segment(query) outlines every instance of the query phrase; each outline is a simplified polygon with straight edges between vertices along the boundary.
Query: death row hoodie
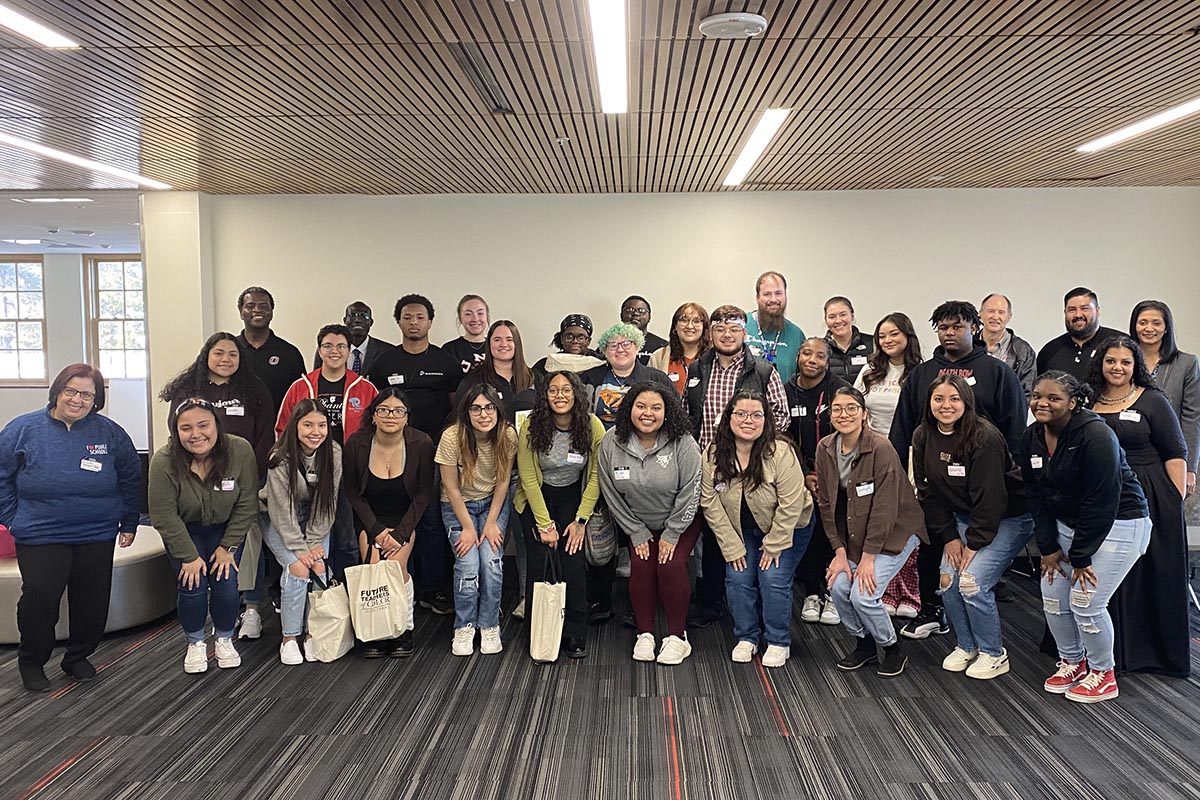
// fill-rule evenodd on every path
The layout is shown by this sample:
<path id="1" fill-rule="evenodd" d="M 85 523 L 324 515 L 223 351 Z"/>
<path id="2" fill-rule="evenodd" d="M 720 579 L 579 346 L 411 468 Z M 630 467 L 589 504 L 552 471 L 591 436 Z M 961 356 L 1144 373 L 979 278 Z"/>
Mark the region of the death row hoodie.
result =
<path id="1" fill-rule="evenodd" d="M 1014 370 L 1005 363 L 989 355 L 985 347 L 980 345 L 956 362 L 947 358 L 941 345 L 936 348 L 932 358 L 916 366 L 909 374 L 903 385 L 889 437 L 900 457 L 901 463 L 906 466 L 913 435 L 923 418 L 929 387 L 937 377 L 947 374 L 959 375 L 972 387 L 977 413 L 993 424 L 1004 438 L 1011 454 L 1019 452 L 1028 414 L 1028 405 L 1022 388 Z"/>

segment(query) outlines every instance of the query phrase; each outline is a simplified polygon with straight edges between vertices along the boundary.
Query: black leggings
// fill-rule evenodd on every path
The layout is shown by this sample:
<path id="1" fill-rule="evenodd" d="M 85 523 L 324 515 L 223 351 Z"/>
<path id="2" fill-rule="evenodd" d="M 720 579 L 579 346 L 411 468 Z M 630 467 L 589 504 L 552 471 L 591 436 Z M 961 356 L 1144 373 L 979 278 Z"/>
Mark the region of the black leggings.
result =
<path id="1" fill-rule="evenodd" d="M 563 633 L 564 639 L 584 639 L 586 635 L 588 600 L 587 591 L 587 564 L 583 546 L 573 556 L 566 553 L 566 528 L 576 517 L 582 493 L 582 484 L 577 482 L 564 488 L 543 484 L 541 492 L 551 518 L 555 524 L 561 537 L 556 549 L 562 576 L 567 586 Z M 527 555 L 527 575 L 526 596 L 529 603 L 533 602 L 533 583 L 545 579 L 547 554 L 552 550 L 540 540 L 531 508 L 526 508 L 521 517 L 529 544 Z"/>

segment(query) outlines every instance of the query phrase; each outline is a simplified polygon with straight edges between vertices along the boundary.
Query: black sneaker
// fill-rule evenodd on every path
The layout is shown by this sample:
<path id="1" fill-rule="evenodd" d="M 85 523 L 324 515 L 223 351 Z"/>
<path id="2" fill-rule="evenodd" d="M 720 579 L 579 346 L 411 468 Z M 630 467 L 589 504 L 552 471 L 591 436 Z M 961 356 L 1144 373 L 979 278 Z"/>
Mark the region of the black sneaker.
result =
<path id="1" fill-rule="evenodd" d="M 381 658 L 386 656 L 387 652 L 382 646 L 382 642 L 371 642 L 364 645 L 363 657 L 368 659 Z"/>
<path id="2" fill-rule="evenodd" d="M 877 674 L 882 677 L 896 677 L 904 671 L 908 658 L 902 651 L 898 640 L 894 644 L 883 648 L 883 657 L 878 666 Z"/>
<path id="3" fill-rule="evenodd" d="M 19 672 L 25 688 L 31 692 L 43 693 L 50 690 L 50 684 L 44 672 L 43 668 L 30 665 L 19 665 Z"/>
<path id="4" fill-rule="evenodd" d="M 434 614 L 444 616 L 454 614 L 454 607 L 452 602 L 448 596 L 442 592 L 437 592 L 420 597 L 418 604 L 419 606 L 428 610 Z"/>
<path id="5" fill-rule="evenodd" d="M 633 612 L 629 611 L 622 617 L 621 622 L 624 627 L 635 630 L 637 629 L 637 624 L 635 616 Z"/>
<path id="6" fill-rule="evenodd" d="M 1000 581 L 993 588 L 995 599 L 999 602 L 1009 603 L 1015 601 L 1015 596 L 1013 592 L 1009 587 L 1006 582 Z"/>
<path id="7" fill-rule="evenodd" d="M 855 649 L 840 660 L 836 666 L 843 671 L 854 671 L 877 661 L 877 652 L 876 643 L 871 636 L 858 637 Z"/>
<path id="8" fill-rule="evenodd" d="M 584 658 L 588 655 L 585 640 L 581 639 L 566 639 L 563 644 L 563 648 L 567 656 L 572 659 L 580 659 Z"/>
<path id="9" fill-rule="evenodd" d="M 406 658 L 412 656 L 414 652 L 413 637 L 412 631 L 406 631 L 393 641 L 389 654 L 392 658 Z"/>
<path id="10" fill-rule="evenodd" d="M 926 639 L 932 634 L 943 635 L 949 633 L 950 628 L 945 615 L 944 608 L 940 606 L 923 606 L 919 614 L 904 625 L 900 632 L 904 637 L 914 639 Z"/>
<path id="11" fill-rule="evenodd" d="M 601 624 L 605 623 L 613 617 L 614 613 L 610 605 L 606 605 L 601 603 L 591 603 L 588 609 L 588 620 L 589 624 Z"/>
<path id="12" fill-rule="evenodd" d="M 705 628 L 721 619 L 723 613 L 722 610 L 704 607 L 699 607 L 687 616 L 686 624 L 688 628 L 699 629 Z"/>
<path id="13" fill-rule="evenodd" d="M 92 680 L 96 677 L 97 671 L 93 665 L 84 658 L 69 664 L 65 663 L 61 665 L 62 671 L 79 682 L 87 682 Z"/>

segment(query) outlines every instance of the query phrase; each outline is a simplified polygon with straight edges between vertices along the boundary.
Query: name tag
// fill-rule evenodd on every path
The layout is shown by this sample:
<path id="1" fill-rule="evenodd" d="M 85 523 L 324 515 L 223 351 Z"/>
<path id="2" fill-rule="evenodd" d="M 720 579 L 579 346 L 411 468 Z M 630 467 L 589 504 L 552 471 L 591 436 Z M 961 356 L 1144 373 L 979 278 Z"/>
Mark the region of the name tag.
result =
<path id="1" fill-rule="evenodd" d="M 316 484 L 318 479 L 318 474 L 314 471 L 310 471 L 306 473 L 306 479 L 307 483 L 312 484 Z M 230 489 L 231 491 L 232 487 L 231 485 Z M 232 484 L 232 481 L 229 482 Z"/>
<path id="2" fill-rule="evenodd" d="M 670 381 L 675 382 L 679 382 L 680 376 L 676 373 L 669 373 L 668 376 Z"/>
<path id="3" fill-rule="evenodd" d="M 222 480 L 220 484 L 220 491 L 234 491 L 236 486 L 235 480 L 232 478 L 228 478 Z"/>
<path id="4" fill-rule="evenodd" d="M 229 406 L 224 409 L 227 416 L 234 416 L 243 417 L 245 414 L 245 409 L 241 406 Z"/>
<path id="5" fill-rule="evenodd" d="M 976 384 L 976 380 L 974 376 L 969 376 L 965 378 L 965 381 L 968 385 L 973 386 Z"/>
<path id="6" fill-rule="evenodd" d="M 1031 468 L 1036 469 L 1041 469 L 1043 465 L 1043 460 L 1041 456 L 1035 455 L 1030 456 L 1030 462 Z"/>
<path id="7" fill-rule="evenodd" d="M 1141 422 L 1142 417 L 1139 411 L 1133 410 L 1120 411 L 1119 420 L 1124 421 Z"/>
<path id="8" fill-rule="evenodd" d="M 856 485 L 855 490 L 858 497 L 863 497 L 871 495 L 874 493 L 874 481 L 866 482 Z"/>
<path id="9" fill-rule="evenodd" d="M 101 472 L 103 464 L 99 461 L 91 458 L 82 458 L 80 465 L 81 469 L 92 472 Z"/>
<path id="10" fill-rule="evenodd" d="M 566 463 L 571 464 L 576 464 L 576 465 L 585 463 L 585 458 L 583 454 L 575 452 L 568 452 L 566 459 Z"/>
<path id="11" fill-rule="evenodd" d="M 688 379 L 687 385 L 689 388 L 693 387 L 698 386 L 700 382 L 700 378 L 696 377 Z"/>
<path id="12" fill-rule="evenodd" d="M 851 365 L 857 366 L 866 365 L 868 360 L 866 356 L 853 356 L 850 360 Z"/>
<path id="13" fill-rule="evenodd" d="M 727 483 L 722 481 L 715 484 L 714 489 L 718 492 L 723 492 L 727 491 Z"/>
<path id="14" fill-rule="evenodd" d="M 789 408 L 791 417 L 798 417 L 803 415 L 804 408 L 799 406 Z"/>
<path id="15" fill-rule="evenodd" d="M 387 379 L 389 385 L 399 385 L 403 384 L 405 379 L 403 375 L 390 375 Z"/>
<path id="16" fill-rule="evenodd" d="M 966 477 L 966 472 L 965 465 L 960 465 L 950 464 L 948 467 L 948 475 L 952 477 Z"/>
<path id="17" fill-rule="evenodd" d="M 613 472 L 614 480 L 621 481 L 626 480 L 630 480 L 631 476 L 631 472 L 629 467 L 614 467 Z"/>

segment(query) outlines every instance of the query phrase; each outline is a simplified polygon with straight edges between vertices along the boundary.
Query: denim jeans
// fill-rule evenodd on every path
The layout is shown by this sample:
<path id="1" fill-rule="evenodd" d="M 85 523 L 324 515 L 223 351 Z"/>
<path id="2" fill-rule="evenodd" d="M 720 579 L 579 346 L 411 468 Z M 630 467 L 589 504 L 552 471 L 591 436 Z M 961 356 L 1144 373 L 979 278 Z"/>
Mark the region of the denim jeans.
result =
<path id="1" fill-rule="evenodd" d="M 1106 538 L 1092 558 L 1091 568 L 1097 577 L 1097 584 L 1094 590 L 1081 591 L 1069 582 L 1074 569 L 1065 561 L 1059 561 L 1068 578 L 1056 573 L 1041 578 L 1041 589 L 1046 620 L 1055 640 L 1061 660 L 1076 663 L 1086 656 L 1089 668 L 1102 671 L 1114 668 L 1114 627 L 1107 609 L 1109 601 L 1135 562 L 1145 553 L 1149 543 L 1152 525 L 1149 517 L 1131 520 L 1115 520 Z M 1060 520 L 1058 526 L 1058 543 L 1064 555 L 1069 552 L 1075 532 Z"/>
<path id="2" fill-rule="evenodd" d="M 792 606 L 792 583 L 795 572 L 809 545 L 813 530 L 813 522 L 806 526 L 795 530 L 792 546 L 780 553 L 778 565 L 760 571 L 761 548 L 764 534 L 758 527 L 743 524 L 742 537 L 746 552 L 746 568 L 739 573 L 726 561 L 726 593 L 728 606 L 732 616 L 735 641 L 751 642 L 757 646 L 761 634 L 765 631 L 767 644 L 790 648 L 790 626 Z"/>
<path id="3" fill-rule="evenodd" d="M 1018 517 L 1008 517 L 1001 520 L 995 538 L 986 546 L 977 551 L 965 571 L 957 574 L 944 555 L 941 564 L 941 576 L 950 583 L 939 590 L 948 620 L 955 634 L 958 646 L 969 652 L 981 651 L 991 656 L 999 657 L 1003 651 L 999 614 L 994 593 L 994 587 L 1017 554 L 1022 551 L 1032 536 L 1033 528 L 1032 518 L 1028 513 Z M 960 540 L 965 546 L 969 516 L 956 513 L 955 517 Z"/>
<path id="4" fill-rule="evenodd" d="M 870 636 L 881 646 L 890 646 L 896 642 L 897 636 L 891 619 L 883 608 L 881 598 L 891 581 L 904 565 L 910 554 L 918 545 L 920 540 L 913 534 L 898 555 L 880 554 L 875 557 L 874 564 L 875 592 L 868 596 L 862 594 L 857 581 L 852 585 L 845 572 L 839 573 L 830 590 L 830 595 L 845 628 L 856 637 Z M 851 570 L 857 569 L 857 562 L 850 561 Z"/>
<path id="5" fill-rule="evenodd" d="M 306 631 L 307 601 L 310 579 L 297 577 L 290 572 L 289 566 L 299 560 L 295 553 L 288 549 L 275 528 L 268 524 L 263 530 L 264 543 L 278 561 L 283 571 L 280 581 L 281 594 L 280 607 L 282 635 L 286 637 L 299 637 Z M 329 557 L 330 535 L 328 534 L 321 540 L 321 546 L 326 550 L 325 569 L 322 579 L 327 581 L 331 576 Z M 301 522 L 302 529 L 306 524 L 306 520 Z M 305 519 L 308 514 L 301 514 Z"/>
<path id="6" fill-rule="evenodd" d="M 191 589 L 184 589 L 182 585 L 178 586 L 178 617 L 189 644 L 205 641 L 205 622 L 211 612 L 216 638 L 232 638 L 236 624 L 239 605 L 239 596 L 237 586 L 237 572 L 230 567 L 228 576 L 218 580 L 207 574 L 200 575 L 198 585 Z M 200 557 L 208 569 L 210 560 L 226 532 L 226 524 L 203 525 L 196 523 L 187 523 L 189 535 Z M 178 576 L 183 562 L 167 554 L 174 575 Z"/>
<path id="7" fill-rule="evenodd" d="M 456 629 L 471 625 L 481 629 L 499 626 L 500 605 L 503 582 L 503 545 L 496 551 L 482 535 L 491 508 L 492 497 L 483 499 L 464 501 L 476 532 L 480 539 L 479 544 L 463 556 L 456 556 L 454 570 L 453 593 Z M 456 545 L 462 533 L 462 525 L 449 502 L 441 502 L 441 511 L 451 547 Z M 511 507 L 506 500 L 497 518 L 497 525 L 502 532 L 506 530 Z"/>

